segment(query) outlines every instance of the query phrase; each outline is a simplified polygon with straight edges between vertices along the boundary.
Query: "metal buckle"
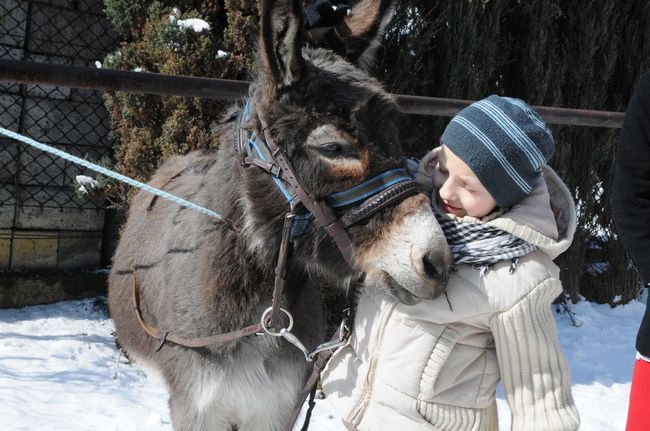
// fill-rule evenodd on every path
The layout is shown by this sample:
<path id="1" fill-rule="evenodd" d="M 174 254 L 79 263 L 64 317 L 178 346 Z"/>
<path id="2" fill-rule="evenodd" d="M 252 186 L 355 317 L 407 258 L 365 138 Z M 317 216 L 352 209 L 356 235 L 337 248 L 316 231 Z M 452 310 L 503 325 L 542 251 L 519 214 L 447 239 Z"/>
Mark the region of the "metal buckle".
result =
<path id="1" fill-rule="evenodd" d="M 289 319 L 289 323 L 286 328 L 282 328 L 276 332 L 270 330 L 267 326 L 267 320 L 268 314 L 272 311 L 272 307 L 268 307 L 264 312 L 261 317 L 260 323 L 266 334 L 276 337 L 282 337 L 300 350 L 304 354 L 306 362 L 311 362 L 312 360 L 309 352 L 300 340 L 294 335 L 289 332 L 293 326 L 293 318 L 289 312 L 285 308 L 280 308 L 281 311 L 286 314 Z"/>
<path id="2" fill-rule="evenodd" d="M 351 328 L 348 325 L 351 312 L 351 307 L 346 307 L 342 312 L 343 316 L 339 328 L 339 332 L 338 341 L 342 342 L 346 341 L 349 336 Z"/>
<path id="3" fill-rule="evenodd" d="M 291 330 L 293 326 L 293 318 L 291 314 L 284 308 L 280 308 L 280 311 L 286 314 L 289 319 L 289 323 L 287 328 L 282 328 L 279 332 L 274 332 L 269 329 L 267 325 L 267 320 L 268 314 L 272 311 L 272 307 L 268 307 L 263 313 L 260 320 L 261 325 L 266 334 L 277 337 L 283 336 L 282 331 L 286 330 L 287 332 Z"/>
<path id="4" fill-rule="evenodd" d="M 303 354 L 307 362 L 312 362 L 312 356 L 306 348 L 297 337 L 289 332 L 285 327 L 280 330 L 280 335 L 300 350 Z"/>
<path id="5" fill-rule="evenodd" d="M 348 325 L 351 310 L 350 306 L 342 311 L 343 317 L 340 324 L 339 329 L 339 335 L 336 340 L 332 340 L 319 345 L 308 355 L 310 363 L 314 359 L 317 354 L 323 351 L 336 349 L 346 344 L 348 338 L 350 333 L 350 328 Z"/>
<path id="6" fill-rule="evenodd" d="M 278 178 L 280 177 L 280 174 L 282 170 L 278 164 L 272 163 L 270 168 L 269 170 L 272 175 Z"/>
<path id="7" fill-rule="evenodd" d="M 317 354 L 326 350 L 332 350 L 342 346 L 346 343 L 349 330 L 347 325 L 350 309 L 349 307 L 343 311 L 344 317 L 341 322 L 338 339 L 326 342 L 319 345 L 310 353 L 302 342 L 294 335 L 290 333 L 293 326 L 293 318 L 289 312 L 283 308 L 279 309 L 289 317 L 289 323 L 286 328 L 282 328 L 276 332 L 268 328 L 267 323 L 268 314 L 272 311 L 272 307 L 268 307 L 261 316 L 260 322 L 264 332 L 257 335 L 262 335 L 267 334 L 276 337 L 282 337 L 297 348 L 302 352 L 307 362 L 312 362 Z"/>
<path id="8" fill-rule="evenodd" d="M 323 351 L 335 349 L 342 346 L 347 342 L 343 341 L 334 340 L 324 343 L 323 343 L 318 346 L 310 353 L 308 357 L 309 357 L 308 361 L 311 362 L 313 361 L 316 355 Z"/>

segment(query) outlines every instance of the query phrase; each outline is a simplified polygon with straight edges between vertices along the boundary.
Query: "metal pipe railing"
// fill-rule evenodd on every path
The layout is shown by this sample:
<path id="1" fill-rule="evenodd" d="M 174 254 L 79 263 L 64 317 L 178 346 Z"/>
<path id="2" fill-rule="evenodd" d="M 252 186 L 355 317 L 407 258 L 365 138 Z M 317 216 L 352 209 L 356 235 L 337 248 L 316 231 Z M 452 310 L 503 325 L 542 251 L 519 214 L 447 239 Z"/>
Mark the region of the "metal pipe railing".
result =
<path id="1" fill-rule="evenodd" d="M 77 88 L 101 90 L 110 92 L 121 91 L 169 96 L 177 96 L 207 98 L 223 100 L 238 100 L 246 96 L 250 82 L 186 76 L 177 76 L 154 73 L 103 69 L 87 67 L 61 65 L 14 60 L 0 59 L 0 80 L 26 84 L 43 84 Z M 624 114 L 620 112 L 601 111 L 539 106 L 533 106 L 548 124 L 597 127 L 621 128 Z M 396 94 L 396 99 L 402 110 L 407 114 L 451 117 L 473 101 L 468 100 L 437 98 Z"/>
<path id="2" fill-rule="evenodd" d="M 0 59 L 0 80 L 9 81 L 24 84 L 43 84 L 67 87 L 101 90 L 110 92 L 121 91 L 169 96 L 181 96 L 229 100 L 237 100 L 247 93 L 249 83 L 242 81 L 213 79 L 197 77 L 167 75 L 163 74 L 94 68 L 90 67 L 72 66 L 12 60 Z"/>

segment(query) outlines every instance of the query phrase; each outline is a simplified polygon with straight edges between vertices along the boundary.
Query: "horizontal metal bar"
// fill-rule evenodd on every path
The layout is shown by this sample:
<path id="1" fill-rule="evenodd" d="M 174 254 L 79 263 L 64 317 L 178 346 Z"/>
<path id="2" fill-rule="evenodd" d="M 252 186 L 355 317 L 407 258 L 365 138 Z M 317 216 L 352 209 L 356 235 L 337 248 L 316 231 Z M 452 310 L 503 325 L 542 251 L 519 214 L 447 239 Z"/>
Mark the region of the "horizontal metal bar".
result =
<path id="1" fill-rule="evenodd" d="M 602 111 L 579 109 L 574 109 L 554 107 L 538 106 L 532 106 L 544 119 L 549 124 L 598 127 L 617 128 L 621 128 L 625 114 L 622 112 Z"/>
<path id="2" fill-rule="evenodd" d="M 46 84 L 77 88 L 94 89 L 112 92 L 117 91 L 152 94 L 167 96 L 178 96 L 208 98 L 224 100 L 238 100 L 246 95 L 250 83 L 241 81 L 170 75 L 155 73 L 116 70 L 76 66 L 61 65 L 0 59 L 0 80 L 9 81 L 26 84 Z"/>
<path id="3" fill-rule="evenodd" d="M 177 76 L 153 73 L 104 69 L 0 59 L 0 80 L 26 84 L 43 84 L 108 91 L 121 91 L 169 96 L 177 96 L 207 98 L 223 100 L 238 100 L 246 96 L 250 82 L 186 76 Z M 534 106 L 535 110 L 550 124 L 598 127 L 620 128 L 625 113 L 540 106 Z M 451 117 L 473 102 L 468 100 L 427 97 L 396 94 L 396 100 L 405 114 Z"/>
<path id="4" fill-rule="evenodd" d="M 618 112 L 577 109 L 564 108 L 540 106 L 532 106 L 544 119 L 549 124 L 564 125 L 597 127 L 620 128 L 624 117 L 624 113 Z M 455 115 L 461 110 L 473 102 L 472 100 L 452 99 L 439 98 L 404 95 L 396 95 L 397 102 L 405 113 L 412 114 L 451 117 Z"/>

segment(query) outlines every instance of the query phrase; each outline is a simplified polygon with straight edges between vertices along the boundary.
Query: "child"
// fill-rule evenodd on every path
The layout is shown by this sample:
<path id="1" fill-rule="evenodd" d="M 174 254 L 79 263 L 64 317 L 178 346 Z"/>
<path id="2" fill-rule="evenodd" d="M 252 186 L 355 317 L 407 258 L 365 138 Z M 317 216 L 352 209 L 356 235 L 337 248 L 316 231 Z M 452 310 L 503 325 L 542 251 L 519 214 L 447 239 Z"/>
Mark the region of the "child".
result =
<path id="1" fill-rule="evenodd" d="M 420 163 L 417 179 L 432 193 L 432 203 L 454 255 L 455 267 L 444 296 L 406 307 L 378 286 L 366 285 L 360 293 L 353 332 L 347 344 L 335 352 L 323 374 L 323 389 L 350 429 L 403 431 L 419 429 L 466 431 L 498 430 L 495 396 L 497 383 L 501 379 L 512 414 L 512 430 L 577 430 L 580 418 L 571 395 L 571 382 L 567 362 L 559 346 L 550 304 L 562 292 L 558 267 L 551 261 L 570 246 L 576 226 L 574 202 L 566 186 L 547 165 L 554 149 L 552 134 L 541 118 L 522 100 L 493 96 L 470 105 L 453 118 L 441 137 L 442 146 L 431 151 Z"/>

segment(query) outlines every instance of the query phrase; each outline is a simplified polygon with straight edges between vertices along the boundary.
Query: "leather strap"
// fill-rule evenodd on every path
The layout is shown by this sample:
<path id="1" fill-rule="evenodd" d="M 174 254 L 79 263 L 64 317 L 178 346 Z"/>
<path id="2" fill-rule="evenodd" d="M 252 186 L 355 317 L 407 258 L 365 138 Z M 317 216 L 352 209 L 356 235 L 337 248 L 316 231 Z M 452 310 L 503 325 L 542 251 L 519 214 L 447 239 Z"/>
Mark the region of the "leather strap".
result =
<path id="1" fill-rule="evenodd" d="M 133 291 L 136 315 L 143 329 L 152 337 L 161 342 L 156 351 L 160 350 L 166 342 L 171 342 L 178 345 L 194 348 L 205 347 L 216 344 L 228 342 L 236 340 L 242 337 L 254 334 L 263 331 L 261 323 L 259 323 L 242 328 L 238 330 L 208 337 L 196 338 L 185 338 L 168 332 L 163 334 L 146 322 L 143 316 L 140 304 L 139 284 L 138 284 L 134 268 L 133 279 Z"/>
<path id="2" fill-rule="evenodd" d="M 136 316 L 143 329 L 151 336 L 161 342 L 156 350 L 158 352 L 167 341 L 179 345 L 192 348 L 206 347 L 211 345 L 233 341 L 246 336 L 266 331 L 261 322 L 233 331 L 208 337 L 188 338 L 169 333 L 162 334 L 155 328 L 146 322 L 141 309 L 139 285 L 137 281 L 135 266 L 133 272 L 133 294 Z M 293 214 L 288 214 L 285 218 L 277 264 L 276 265 L 274 286 L 271 310 L 269 321 L 269 326 L 278 326 L 281 322 L 281 301 L 286 279 L 286 263 L 288 258 L 293 218 Z"/>
<path id="3" fill-rule="evenodd" d="M 281 148 L 278 147 L 270 133 L 266 120 L 260 114 L 259 118 L 262 126 L 266 144 L 272 152 L 272 155 L 278 165 L 282 170 L 284 180 L 290 184 L 295 194 L 302 203 L 320 222 L 324 227 L 326 231 L 336 243 L 347 263 L 352 265 L 352 243 L 348 235 L 342 222 L 333 213 L 330 207 L 322 202 L 314 200 L 302 186 L 290 163 Z"/>
<path id="4" fill-rule="evenodd" d="M 298 395 L 295 406 L 285 428 L 285 431 L 291 431 L 300 413 L 302 406 L 307 398 L 315 389 L 321 374 L 330 358 L 333 354 L 332 351 L 327 350 L 320 353 L 317 358 L 313 363 L 312 371 Z M 309 421 L 310 412 L 309 411 L 305 420 L 305 424 L 302 429 L 306 431 Z M 338 338 L 338 330 L 335 335 L 332 339 Z"/>
<path id="5" fill-rule="evenodd" d="M 270 317 L 270 325 L 273 326 L 280 324 L 280 311 L 281 301 L 286 279 L 286 263 L 288 259 L 289 250 L 291 243 L 290 239 L 291 235 L 293 216 L 292 214 L 287 214 L 283 223 L 282 238 L 280 245 L 277 262 L 275 270 L 274 290 L 273 292 L 272 309 Z"/>
<path id="6" fill-rule="evenodd" d="M 312 372 L 305 382 L 297 398 L 294 408 L 286 426 L 284 431 L 291 431 L 296 421 L 304 403 L 308 395 L 311 397 L 315 394 L 316 386 L 325 367 L 333 355 L 333 351 L 329 350 L 324 350 L 319 353 L 316 359 L 313 363 Z M 329 341 L 348 339 L 353 324 L 354 314 L 355 298 L 359 290 L 359 286 L 363 283 L 363 276 L 348 284 L 346 294 L 347 311 L 349 314 L 347 317 L 347 324 L 342 324 Z M 306 431 L 309 423 L 311 410 L 314 408 L 313 398 L 310 398 L 310 402 L 302 431 Z"/>
<path id="7" fill-rule="evenodd" d="M 381 210 L 405 199 L 407 196 L 419 193 L 423 190 L 418 182 L 410 180 L 397 183 L 385 189 L 373 197 L 367 200 L 361 205 L 345 214 L 342 218 L 342 223 L 346 228 L 376 213 Z"/>
<path id="8" fill-rule="evenodd" d="M 238 117 L 238 142 L 237 149 L 242 165 L 254 165 L 272 175 L 291 204 L 296 205 L 294 199 L 297 198 L 313 216 L 317 218 L 328 234 L 335 242 L 347 263 L 352 266 L 353 244 L 345 228 L 350 226 L 409 195 L 421 191 L 415 181 L 409 178 L 405 169 L 396 169 L 389 171 L 345 191 L 332 194 L 327 201 L 316 200 L 305 190 L 282 149 L 278 146 L 270 133 L 267 121 L 261 114 L 257 112 L 264 136 L 264 145 L 259 145 L 255 140 L 251 142 L 248 136 L 241 133 L 241 123 L 244 115 L 250 115 L 250 101 L 248 101 L 245 108 Z M 341 218 L 337 217 L 332 208 L 357 202 L 367 195 L 371 196 L 357 208 L 350 210 Z M 244 154 L 245 149 L 248 154 L 248 145 L 252 145 L 260 157 Z M 295 196 L 290 196 L 280 181 L 288 184 Z M 391 186 L 385 187 L 391 182 L 396 182 Z M 377 194 L 377 189 L 382 191 Z"/>

